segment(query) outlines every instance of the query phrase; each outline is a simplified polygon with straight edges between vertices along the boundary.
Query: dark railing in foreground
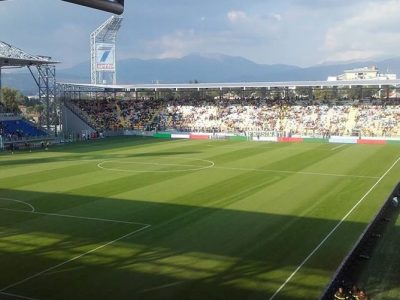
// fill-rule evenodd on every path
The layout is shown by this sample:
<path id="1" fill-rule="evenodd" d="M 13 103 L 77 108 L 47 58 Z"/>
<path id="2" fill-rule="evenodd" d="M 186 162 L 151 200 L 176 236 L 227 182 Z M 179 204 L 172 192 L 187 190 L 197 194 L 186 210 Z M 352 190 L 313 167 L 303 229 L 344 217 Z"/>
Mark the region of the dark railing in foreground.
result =
<path id="1" fill-rule="evenodd" d="M 322 300 L 332 300 L 334 294 L 340 286 L 342 287 L 350 289 L 352 285 L 357 283 L 362 267 L 369 258 L 370 255 L 377 244 L 379 239 L 384 232 L 390 219 L 396 212 L 396 206 L 392 198 L 400 196 L 400 181 L 394 189 L 372 221 L 363 232 L 353 248 L 341 263 L 328 286 L 327 286 L 319 299 Z"/>

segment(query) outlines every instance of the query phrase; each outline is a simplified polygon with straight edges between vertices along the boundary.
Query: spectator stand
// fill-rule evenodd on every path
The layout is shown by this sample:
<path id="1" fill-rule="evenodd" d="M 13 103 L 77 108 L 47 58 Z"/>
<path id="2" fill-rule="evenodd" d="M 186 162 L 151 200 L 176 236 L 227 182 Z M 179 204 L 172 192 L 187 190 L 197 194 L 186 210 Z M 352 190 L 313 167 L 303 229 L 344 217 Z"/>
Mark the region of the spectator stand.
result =
<path id="1" fill-rule="evenodd" d="M 356 102 L 337 105 L 327 102 L 305 101 L 271 101 L 271 99 L 250 99 L 239 100 L 185 99 L 167 101 L 158 99 L 124 100 L 103 99 L 95 101 L 91 100 L 73 100 L 69 102 L 68 107 L 73 107 L 75 111 L 80 111 L 81 119 L 85 119 L 88 124 L 100 131 L 116 131 L 131 130 L 142 131 L 201 132 L 213 134 L 233 134 L 241 136 L 289 138 L 300 138 L 307 137 L 321 139 L 328 139 L 332 136 L 339 137 L 344 136 L 367 137 L 376 138 L 383 137 L 388 138 L 400 136 L 400 105 L 382 105 L 365 104 L 361 106 Z"/>

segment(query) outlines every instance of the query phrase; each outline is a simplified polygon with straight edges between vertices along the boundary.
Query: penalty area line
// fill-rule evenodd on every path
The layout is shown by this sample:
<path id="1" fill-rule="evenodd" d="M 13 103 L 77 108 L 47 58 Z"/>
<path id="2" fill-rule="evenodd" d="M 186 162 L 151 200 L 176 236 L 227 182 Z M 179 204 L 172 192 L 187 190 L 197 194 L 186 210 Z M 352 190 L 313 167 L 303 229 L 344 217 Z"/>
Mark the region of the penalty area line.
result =
<path id="1" fill-rule="evenodd" d="M 30 207 L 31 211 L 27 211 L 27 212 L 31 212 L 31 213 L 35 212 L 35 207 L 27 202 L 25 201 L 14 199 L 10 198 L 0 197 L 0 200 L 12 202 L 20 203 L 29 207 Z M 2 207 L 1 209 L 3 209 Z"/>
<path id="2" fill-rule="evenodd" d="M 273 300 L 282 290 L 298 272 L 309 260 L 324 244 L 330 237 L 341 225 L 348 217 L 364 200 L 374 189 L 383 179 L 394 167 L 400 160 L 400 156 L 386 171 L 375 183 L 362 197 L 343 217 L 335 226 L 325 237 L 311 252 L 300 264 L 291 274 L 285 281 L 275 292 L 268 300 Z"/>
<path id="3" fill-rule="evenodd" d="M 14 212 L 34 214 L 48 216 L 60 217 L 65 218 L 70 218 L 88 220 L 106 222 L 137 225 L 145 226 L 150 225 L 150 224 L 138 222 L 110 219 L 93 217 L 82 216 L 70 215 L 66 214 L 52 213 L 36 211 L 35 207 L 27 202 L 25 201 L 10 198 L 0 197 L 0 200 L 2 200 L 19 203 L 29 206 L 31 209 L 30 211 L 17 209 L 13 209 L 4 207 L 0 207 L 0 210 Z"/>
<path id="4" fill-rule="evenodd" d="M 0 290 L 0 293 L 5 293 L 5 291 L 22 284 L 30 280 L 38 277 L 48 272 L 56 269 L 71 262 L 75 261 L 87 255 L 106 247 L 119 241 L 134 235 L 150 227 L 152 225 L 146 225 L 148 226 L 143 226 L 143 227 L 128 233 L 120 237 L 101 245 L 90 250 L 86 252 L 76 256 L 70 259 L 53 266 L 46 269 L 24 279 L 9 285 L 5 287 Z"/>
<path id="5" fill-rule="evenodd" d="M 66 218 L 70 218 L 88 220 L 106 222 L 114 223 L 127 224 L 145 226 L 149 226 L 150 224 L 143 223 L 137 222 L 125 221 L 110 219 L 99 218 L 93 217 L 78 216 L 72 215 L 54 213 L 50 213 L 35 211 L 29 211 L 14 209 L 4 208 L 0 208 L 0 210 L 7 211 L 23 213 L 41 215 L 46 216 L 50 216 Z"/>

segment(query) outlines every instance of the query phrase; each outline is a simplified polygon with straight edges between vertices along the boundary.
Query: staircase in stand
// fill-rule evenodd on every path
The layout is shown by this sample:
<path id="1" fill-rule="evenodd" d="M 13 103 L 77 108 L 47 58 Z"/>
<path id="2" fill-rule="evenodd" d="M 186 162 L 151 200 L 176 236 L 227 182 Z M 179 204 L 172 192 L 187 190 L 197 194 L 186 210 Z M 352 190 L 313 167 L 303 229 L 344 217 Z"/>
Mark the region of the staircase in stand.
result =
<path id="1" fill-rule="evenodd" d="M 66 108 L 67 108 L 80 119 L 86 124 L 94 130 L 96 130 L 97 127 L 92 120 L 88 114 L 82 110 L 77 106 L 70 102 L 66 101 L 65 104 Z"/>

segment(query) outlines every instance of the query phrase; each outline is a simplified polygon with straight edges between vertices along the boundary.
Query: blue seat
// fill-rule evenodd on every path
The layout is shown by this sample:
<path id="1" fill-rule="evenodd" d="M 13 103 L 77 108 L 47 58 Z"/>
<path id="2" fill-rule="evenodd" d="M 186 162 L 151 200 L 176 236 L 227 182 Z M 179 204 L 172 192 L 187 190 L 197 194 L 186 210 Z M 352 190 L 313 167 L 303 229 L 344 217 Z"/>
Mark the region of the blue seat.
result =
<path id="1" fill-rule="evenodd" d="M 0 121 L 0 127 L 2 130 L 4 135 L 9 135 L 7 134 L 16 135 L 20 137 L 28 137 L 43 136 L 47 135 L 45 131 L 39 129 L 32 124 L 24 120 L 20 119 L 21 120 L 14 120 Z"/>

